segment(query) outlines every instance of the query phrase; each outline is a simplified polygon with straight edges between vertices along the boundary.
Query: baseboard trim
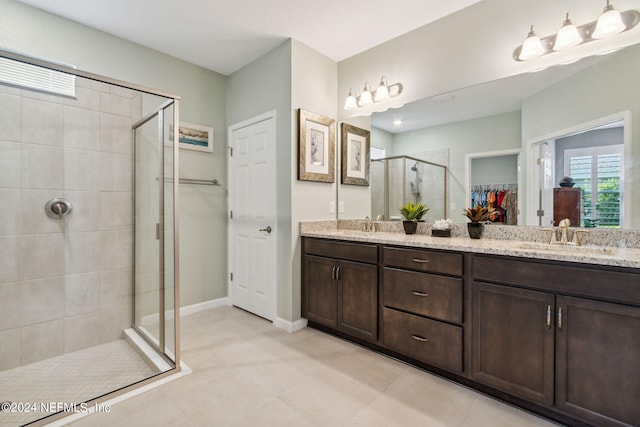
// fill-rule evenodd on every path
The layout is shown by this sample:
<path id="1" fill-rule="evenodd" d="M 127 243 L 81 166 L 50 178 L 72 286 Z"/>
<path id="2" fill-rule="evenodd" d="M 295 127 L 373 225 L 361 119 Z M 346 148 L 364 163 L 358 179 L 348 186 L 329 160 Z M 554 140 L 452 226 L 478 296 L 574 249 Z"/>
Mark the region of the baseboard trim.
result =
<path id="1" fill-rule="evenodd" d="M 200 311 L 211 309 L 224 306 L 233 306 L 230 297 L 224 297 L 218 299 L 181 307 L 180 311 L 180 315 L 183 316 L 199 312 Z M 273 322 L 274 326 L 275 326 L 290 333 L 296 332 L 306 327 L 308 322 L 307 319 L 302 318 L 292 322 L 277 316 Z"/>
<path id="2" fill-rule="evenodd" d="M 296 332 L 306 327 L 308 322 L 307 319 L 299 319 L 293 322 L 284 319 L 279 317 L 275 317 L 277 318 L 273 321 L 273 325 L 290 333 Z"/>
<path id="3" fill-rule="evenodd" d="M 229 297 L 220 298 L 203 302 L 190 305 L 184 306 L 180 308 L 180 317 L 196 313 L 202 311 L 219 307 L 231 305 Z"/>

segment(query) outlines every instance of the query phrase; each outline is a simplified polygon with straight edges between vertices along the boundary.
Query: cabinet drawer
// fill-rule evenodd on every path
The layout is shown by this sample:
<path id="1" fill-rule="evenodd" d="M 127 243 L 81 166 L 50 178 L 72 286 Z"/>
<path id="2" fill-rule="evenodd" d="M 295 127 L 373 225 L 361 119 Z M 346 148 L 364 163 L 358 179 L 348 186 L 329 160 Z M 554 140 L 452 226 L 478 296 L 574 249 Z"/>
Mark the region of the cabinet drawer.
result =
<path id="1" fill-rule="evenodd" d="M 609 301 L 629 304 L 640 305 L 640 275 L 634 272 L 605 270 L 601 267 L 590 267 L 573 264 L 564 265 L 556 264 L 546 261 L 526 259 L 518 259 L 485 255 L 473 255 L 472 277 L 477 280 L 526 287 L 539 290 L 597 299 L 605 299 Z"/>
<path id="2" fill-rule="evenodd" d="M 463 258 L 461 254 L 450 253 L 426 250 L 421 250 L 404 248 L 384 247 L 384 264 L 388 266 L 407 268 L 415 270 L 454 275 L 462 275 L 463 267 Z"/>
<path id="3" fill-rule="evenodd" d="M 401 312 L 387 308 L 383 308 L 383 345 L 390 349 L 426 363 L 458 373 L 462 372 L 462 341 L 463 337 L 462 328 L 422 317 Z"/>
<path id="4" fill-rule="evenodd" d="M 368 244 L 353 243 L 310 238 L 304 238 L 304 253 L 307 254 L 327 257 L 367 263 L 376 264 L 378 256 L 377 246 Z"/>
<path id="5" fill-rule="evenodd" d="M 389 307 L 455 323 L 462 324 L 462 307 L 463 303 L 462 292 L 462 279 L 425 273 L 415 272 L 384 267 L 384 305 Z"/>

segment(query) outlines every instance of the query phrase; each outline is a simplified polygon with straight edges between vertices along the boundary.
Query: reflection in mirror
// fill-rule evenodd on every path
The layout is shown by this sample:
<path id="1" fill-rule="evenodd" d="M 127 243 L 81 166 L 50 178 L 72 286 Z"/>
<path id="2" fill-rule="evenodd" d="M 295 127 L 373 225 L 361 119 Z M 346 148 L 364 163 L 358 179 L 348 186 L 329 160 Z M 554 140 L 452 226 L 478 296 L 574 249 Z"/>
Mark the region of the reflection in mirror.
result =
<path id="1" fill-rule="evenodd" d="M 625 209 L 624 186 L 624 163 L 625 143 L 624 132 L 625 120 L 616 119 L 601 126 L 585 125 L 585 128 L 577 132 L 552 138 L 531 145 L 541 160 L 538 165 L 540 179 L 534 182 L 531 192 L 539 195 L 539 225 L 548 226 L 557 226 L 561 220 L 568 218 L 573 226 L 592 228 L 624 228 L 627 213 Z"/>
<path id="2" fill-rule="evenodd" d="M 506 225 L 518 225 L 518 171 L 519 153 L 512 150 L 505 152 L 491 152 L 468 155 L 468 170 L 467 198 L 470 206 L 482 205 L 494 208 L 496 213 L 490 218 L 490 222 Z"/>
<path id="3" fill-rule="evenodd" d="M 454 222 L 465 222 L 462 209 L 471 205 L 471 178 L 480 164 L 469 161 L 469 154 L 513 151 L 519 154 L 517 182 L 505 182 L 501 178 L 488 182 L 491 176 L 485 176 L 482 184 L 518 184 L 518 224 L 527 225 L 551 224 L 553 220 L 553 189 L 560 188 L 559 182 L 565 176 L 572 176 L 576 188 L 582 188 L 581 217 L 572 225 L 640 229 L 640 218 L 633 212 L 640 212 L 640 198 L 637 194 L 636 184 L 640 179 L 640 170 L 631 166 L 637 164 L 640 151 L 640 133 L 631 131 L 631 123 L 640 121 L 640 85 L 636 84 L 640 71 L 640 44 L 606 55 L 586 58 L 573 64 L 552 67 L 539 72 L 520 75 L 407 104 L 402 108 L 371 115 L 371 146 L 384 150 L 387 157 L 406 155 L 447 166 L 449 172 L 447 194 L 449 215 Z M 601 134 L 615 132 L 622 135 L 622 143 L 605 141 L 599 136 L 586 130 L 594 128 Z M 587 165 L 579 163 L 591 155 L 591 167 L 597 171 L 587 175 Z M 610 153 L 611 149 L 590 148 L 621 145 L 616 153 Z M 547 142 L 547 151 L 541 153 L 541 144 Z M 604 162 L 613 158 L 619 159 L 619 163 Z M 403 120 L 400 126 L 392 124 L 399 119 Z M 428 196 L 423 202 L 431 206 Z M 613 176 L 617 167 L 619 177 Z"/>
<path id="4" fill-rule="evenodd" d="M 371 198 L 372 218 L 390 220 L 402 220 L 397 208 L 410 202 L 415 203 L 424 203 L 429 210 L 422 220 L 428 222 L 447 217 L 447 207 L 446 192 L 448 172 L 446 166 L 409 156 L 403 155 L 373 159 L 371 165 Z"/>

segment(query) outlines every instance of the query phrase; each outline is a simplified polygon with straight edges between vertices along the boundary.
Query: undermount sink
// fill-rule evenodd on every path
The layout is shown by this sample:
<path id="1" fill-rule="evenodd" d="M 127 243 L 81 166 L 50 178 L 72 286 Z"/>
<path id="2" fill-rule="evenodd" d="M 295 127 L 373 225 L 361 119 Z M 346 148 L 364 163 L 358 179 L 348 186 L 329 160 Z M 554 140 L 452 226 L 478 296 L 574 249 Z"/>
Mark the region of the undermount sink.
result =
<path id="1" fill-rule="evenodd" d="M 613 248 L 600 246 L 579 246 L 564 244 L 553 244 L 533 242 L 525 242 L 516 245 L 517 248 L 522 249 L 529 249 L 550 251 L 559 252 L 563 252 L 580 253 L 602 255 L 615 255 L 617 251 Z"/>

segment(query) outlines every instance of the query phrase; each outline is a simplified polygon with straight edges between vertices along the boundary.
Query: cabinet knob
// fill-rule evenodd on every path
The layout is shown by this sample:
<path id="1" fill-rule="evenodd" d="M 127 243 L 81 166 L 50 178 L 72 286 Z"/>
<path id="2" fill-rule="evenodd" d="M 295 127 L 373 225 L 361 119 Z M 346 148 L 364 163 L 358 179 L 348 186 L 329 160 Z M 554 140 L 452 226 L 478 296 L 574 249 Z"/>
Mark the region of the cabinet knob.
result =
<path id="1" fill-rule="evenodd" d="M 429 260 L 426 260 L 417 258 L 413 258 L 412 261 L 416 263 L 429 263 Z"/>
<path id="2" fill-rule="evenodd" d="M 428 340 L 429 339 L 416 335 L 412 335 L 412 338 L 418 341 L 423 342 L 427 342 Z"/>

